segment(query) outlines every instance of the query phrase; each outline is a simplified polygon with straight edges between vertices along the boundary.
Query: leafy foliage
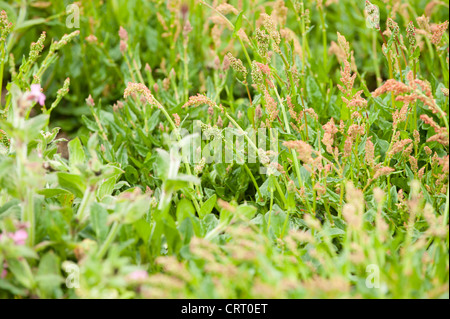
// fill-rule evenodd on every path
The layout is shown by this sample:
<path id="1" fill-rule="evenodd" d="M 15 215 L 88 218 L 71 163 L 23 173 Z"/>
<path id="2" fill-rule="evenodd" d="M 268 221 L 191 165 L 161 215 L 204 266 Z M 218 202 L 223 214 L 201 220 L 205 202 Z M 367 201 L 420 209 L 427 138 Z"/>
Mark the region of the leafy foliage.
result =
<path id="1" fill-rule="evenodd" d="M 448 31 L 448 3 L 432 1 L 377 1 L 378 11 L 360 1 L 231 1 L 224 3 L 201 1 L 87 1 L 80 4 L 80 29 L 68 29 L 65 2 L 10 2 L 1 4 L 0 76 L 0 298 L 448 298 L 449 200 Z M 270 132 L 263 142 L 276 152 L 259 149 L 249 132 L 260 129 Z M 187 158 L 184 152 L 200 135 L 208 137 L 199 141 L 200 161 Z M 209 157 L 232 154 L 231 163 L 209 161 Z M 234 136 L 237 141 L 230 144 L 226 136 Z M 256 154 L 256 163 L 249 160 L 251 152 Z M 75 280 L 70 269 L 79 271 Z"/>

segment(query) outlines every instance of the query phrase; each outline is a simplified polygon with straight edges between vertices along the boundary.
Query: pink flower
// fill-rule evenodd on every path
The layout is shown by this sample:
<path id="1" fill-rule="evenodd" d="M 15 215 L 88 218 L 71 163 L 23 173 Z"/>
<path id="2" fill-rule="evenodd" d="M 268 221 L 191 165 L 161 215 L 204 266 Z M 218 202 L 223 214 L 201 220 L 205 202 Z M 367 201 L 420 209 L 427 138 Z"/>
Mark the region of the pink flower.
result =
<path id="1" fill-rule="evenodd" d="M 148 278 L 148 273 L 144 270 L 137 270 L 135 271 L 134 271 L 127 276 L 128 278 L 129 279 L 133 281 L 140 281 L 144 280 Z"/>
<path id="2" fill-rule="evenodd" d="M 119 34 L 120 39 L 126 42 L 128 41 L 128 34 L 126 30 L 121 26 L 120 26 L 118 34 Z"/>
<path id="3" fill-rule="evenodd" d="M 85 100 L 87 104 L 87 105 L 92 107 L 95 106 L 95 103 L 91 95 L 91 93 L 86 100 Z"/>
<path id="4" fill-rule="evenodd" d="M 13 240 L 14 240 L 15 244 L 20 245 L 24 245 L 28 236 L 27 232 L 25 230 L 21 229 L 10 235 Z"/>
<path id="5" fill-rule="evenodd" d="M 123 55 L 124 53 L 127 49 L 127 42 L 126 42 L 122 40 L 120 40 L 120 51 Z"/>
<path id="6" fill-rule="evenodd" d="M 3 268 L 1 273 L 0 274 L 0 278 L 2 278 L 2 279 L 6 277 L 7 276 L 7 272 L 6 267 L 7 269 L 7 265 L 6 260 L 3 264 Z"/>
<path id="7" fill-rule="evenodd" d="M 19 229 L 14 233 L 10 233 L 0 234 L 0 240 L 1 240 L 8 237 L 12 239 L 16 245 L 24 245 L 26 242 L 27 237 L 28 239 L 28 234 L 25 230 L 21 229 Z"/>
<path id="8" fill-rule="evenodd" d="M 31 90 L 28 99 L 33 100 L 37 102 L 42 106 L 44 105 L 46 97 L 41 91 L 41 87 L 40 84 L 32 84 L 30 88 Z"/>

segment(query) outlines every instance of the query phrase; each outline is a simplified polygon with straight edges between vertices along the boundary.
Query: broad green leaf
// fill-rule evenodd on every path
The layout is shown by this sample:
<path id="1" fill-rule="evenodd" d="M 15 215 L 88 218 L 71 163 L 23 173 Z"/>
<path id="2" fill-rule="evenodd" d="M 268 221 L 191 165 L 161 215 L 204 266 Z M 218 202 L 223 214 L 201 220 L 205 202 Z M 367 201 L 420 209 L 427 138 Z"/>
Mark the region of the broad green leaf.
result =
<path id="1" fill-rule="evenodd" d="M 22 259 L 22 260 L 15 259 L 13 260 L 8 260 L 8 270 L 12 272 L 15 278 L 25 287 L 29 289 L 31 289 L 34 285 L 35 281 L 31 270 L 26 260 Z"/>
<path id="2" fill-rule="evenodd" d="M 210 197 L 207 201 L 203 203 L 202 208 L 201 206 L 199 214 L 200 219 L 202 219 L 207 215 L 211 213 L 216 203 L 217 199 L 217 195 L 215 193 L 214 195 Z"/>
<path id="3" fill-rule="evenodd" d="M 116 178 L 114 177 L 110 177 L 102 182 L 102 183 L 98 189 L 97 193 L 97 197 L 101 200 L 106 196 L 111 194 L 113 192 L 116 182 Z"/>
<path id="4" fill-rule="evenodd" d="M 49 198 L 62 195 L 67 195 L 71 194 L 68 190 L 60 188 L 46 188 L 44 189 L 38 190 L 37 193 L 43 195 L 47 198 Z"/>
<path id="5" fill-rule="evenodd" d="M 58 172 L 60 173 L 57 173 L 58 178 L 58 182 L 61 187 L 69 191 L 75 195 L 80 198 L 82 198 L 84 193 L 86 189 L 86 184 L 82 177 L 78 175 L 62 172 Z"/>
<path id="6" fill-rule="evenodd" d="M 129 183 L 133 185 L 137 183 L 139 179 L 139 175 L 137 171 L 134 167 L 129 165 L 125 169 L 125 177 Z"/>
<path id="7" fill-rule="evenodd" d="M 242 23 L 242 18 L 244 11 L 241 11 L 238 16 L 236 20 L 234 30 L 235 34 L 241 29 Z"/>
<path id="8" fill-rule="evenodd" d="M 185 198 L 184 198 L 179 201 L 177 205 L 176 212 L 177 221 L 180 223 L 186 218 L 195 216 L 195 209 L 191 202 Z"/>
<path id="9" fill-rule="evenodd" d="M 84 150 L 79 138 L 77 136 L 76 138 L 72 140 L 68 143 L 69 157 L 69 162 L 72 167 L 73 167 L 79 164 L 83 164 L 84 163 L 86 158 Z"/>
<path id="10" fill-rule="evenodd" d="M 324 116 L 326 114 L 323 114 L 324 100 L 322 93 L 316 81 L 312 76 L 307 76 L 306 86 L 310 107 L 312 107 L 320 116 Z"/>
<path id="11" fill-rule="evenodd" d="M 109 228 L 107 224 L 108 213 L 104 207 L 101 204 L 97 203 L 92 203 L 91 207 L 90 216 L 91 224 L 94 231 L 99 242 L 100 243 L 102 243 L 105 239 L 108 233 Z"/>
<path id="12" fill-rule="evenodd" d="M 248 205 L 240 205 L 237 209 L 237 214 L 245 218 L 246 219 L 252 219 L 255 215 L 257 210 L 256 207 Z"/>
<path id="13" fill-rule="evenodd" d="M 36 278 L 38 283 L 39 288 L 43 293 L 43 297 L 50 297 L 60 295 L 54 290 L 59 290 L 59 286 L 63 281 L 61 276 L 60 267 L 60 261 L 59 257 L 52 252 L 47 252 L 40 260 L 40 261 Z"/>
<path id="14" fill-rule="evenodd" d="M 140 219 L 133 224 L 139 237 L 145 242 L 143 243 L 147 243 L 149 239 L 152 232 L 152 228 L 148 222 L 144 219 Z"/>

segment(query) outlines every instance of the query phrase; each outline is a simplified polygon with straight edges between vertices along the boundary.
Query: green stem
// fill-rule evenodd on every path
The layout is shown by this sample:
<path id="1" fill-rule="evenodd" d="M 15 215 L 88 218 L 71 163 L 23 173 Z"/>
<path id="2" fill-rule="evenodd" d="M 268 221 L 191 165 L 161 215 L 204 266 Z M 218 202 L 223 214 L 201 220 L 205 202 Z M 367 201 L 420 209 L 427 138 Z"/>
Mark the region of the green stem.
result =
<path id="1" fill-rule="evenodd" d="M 98 253 L 97 257 L 100 259 L 102 259 L 106 253 L 109 247 L 116 236 L 120 226 L 119 222 L 115 221 L 111 228 L 111 229 L 100 250 Z"/>
<path id="2" fill-rule="evenodd" d="M 245 163 L 243 164 L 244 168 L 251 179 L 256 189 L 260 200 L 262 200 L 262 196 L 258 185 L 254 177 L 254 176 L 246 164 Z"/>
<path id="3" fill-rule="evenodd" d="M 176 137 L 178 141 L 181 141 L 181 137 L 180 135 L 177 127 L 168 113 L 164 107 L 157 100 L 156 102 L 158 107 L 163 113 L 166 118 L 170 124 L 172 128 L 176 133 Z M 196 198 L 192 197 L 193 202 L 197 212 L 198 214 L 200 211 L 200 207 L 198 202 Z M 189 163 L 185 162 L 185 168 L 188 175 L 192 175 L 191 169 Z M 191 188 L 195 189 L 195 188 L 192 182 L 189 183 L 189 184 Z"/>
<path id="4" fill-rule="evenodd" d="M 303 0 L 300 5 L 301 7 L 300 11 L 302 16 L 301 19 L 301 29 L 302 43 L 301 48 L 302 46 L 302 71 L 303 75 L 306 75 L 306 50 L 305 52 L 306 46 L 306 39 L 305 26 L 303 14 L 304 14 L 304 7 Z"/>
<path id="5" fill-rule="evenodd" d="M 449 199 L 450 195 L 449 192 L 450 186 L 450 182 L 447 186 L 447 189 L 446 200 L 444 212 L 443 225 L 445 227 L 447 225 L 449 216 Z"/>
<path id="6" fill-rule="evenodd" d="M 188 69 L 188 58 L 187 51 L 188 41 L 188 37 L 187 37 L 184 43 L 184 100 L 186 101 L 189 97 L 188 80 L 189 76 Z"/>
<path id="7" fill-rule="evenodd" d="M 287 201 L 286 196 L 283 192 L 279 183 L 277 179 L 275 177 L 274 182 L 275 180 L 275 186 L 283 202 L 284 207 L 286 208 L 287 206 Z"/>
<path id="8" fill-rule="evenodd" d="M 287 212 L 286 218 L 284 222 L 282 232 L 280 237 L 283 238 L 284 236 L 285 231 L 289 221 L 289 216 L 291 211 L 290 207 Z"/>
<path id="9" fill-rule="evenodd" d="M 222 18 L 229 26 L 232 30 L 237 31 L 234 25 L 226 17 L 215 8 L 213 7 L 209 4 L 204 1 L 200 1 L 201 4 L 203 4 L 212 10 Z M 251 61 L 247 51 L 244 44 L 239 36 L 237 36 L 242 47 L 248 63 L 251 67 Z"/>
<path id="10" fill-rule="evenodd" d="M 0 109 L 2 109 L 2 91 L 3 87 L 2 86 L 3 79 L 4 65 L 5 57 L 6 51 L 5 53 L 4 44 L 3 46 L 0 42 L 1 49 L 1 53 L 0 68 Z"/>
<path id="11" fill-rule="evenodd" d="M 393 144 L 392 142 L 396 132 L 396 128 L 394 128 L 391 140 L 387 151 L 386 150 L 386 155 L 385 160 L 383 165 L 386 166 L 388 163 L 389 165 L 389 153 L 391 149 Z"/>
<path id="12" fill-rule="evenodd" d="M 290 66 L 286 59 L 282 53 L 280 53 L 280 57 L 281 56 L 286 69 L 287 70 L 288 70 L 289 79 L 290 83 L 290 88 L 291 94 L 293 93 L 294 85 L 294 83 L 291 70 L 290 71 Z"/>
<path id="13" fill-rule="evenodd" d="M 274 88 L 279 103 L 281 108 L 285 126 L 285 129 L 288 134 L 291 134 L 290 125 L 289 127 L 289 122 L 284 104 L 283 104 L 276 88 Z M 298 159 L 295 150 L 291 150 L 293 157 L 294 164 L 297 175 L 299 186 L 303 186 L 303 184 L 300 173 Z"/>
<path id="14" fill-rule="evenodd" d="M 28 188 L 27 193 L 27 199 L 25 205 L 25 221 L 29 223 L 28 234 L 28 242 L 31 247 L 33 247 L 35 243 L 35 220 L 34 207 L 33 194 L 33 190 Z"/>
<path id="15" fill-rule="evenodd" d="M 138 76 L 141 83 L 145 85 L 145 82 L 141 73 L 135 60 L 133 58 L 133 64 L 134 68 L 136 71 Z"/>
<path id="16" fill-rule="evenodd" d="M 323 11 L 323 7 L 319 7 L 320 16 L 322 27 L 322 31 L 323 49 L 323 53 L 324 69 L 327 70 L 327 59 L 328 55 L 327 48 L 327 38 L 325 22 Z"/>
<path id="17" fill-rule="evenodd" d="M 251 60 L 244 44 L 241 38 L 238 35 L 238 39 L 242 47 L 248 63 L 251 68 L 252 63 L 251 65 Z"/>
<path id="18" fill-rule="evenodd" d="M 298 181 L 300 187 L 304 186 L 300 171 L 300 166 L 299 164 L 297 155 L 295 150 L 291 148 L 291 153 L 293 158 L 294 166 Z M 288 134 L 291 134 L 291 132 L 287 115 L 285 108 L 283 104 L 276 88 L 274 88 L 279 103 L 281 107 L 284 120 L 285 127 Z M 307 199 L 304 200 L 309 210 L 311 212 L 311 208 Z"/>
<path id="19" fill-rule="evenodd" d="M 131 76 L 133 82 L 137 82 L 135 76 L 128 58 L 125 52 L 124 54 L 124 58 L 126 62 L 128 68 L 130 72 L 130 76 Z"/>
<path id="20" fill-rule="evenodd" d="M 89 186 L 88 186 L 85 191 L 81 202 L 77 212 L 77 217 L 81 224 L 87 217 L 87 207 L 93 192 Z"/>
<path id="21" fill-rule="evenodd" d="M 445 86 L 448 87 L 449 83 L 449 72 L 448 68 L 445 67 L 445 63 L 443 58 L 443 54 L 439 54 L 439 60 L 442 68 L 444 81 Z"/>
<path id="22" fill-rule="evenodd" d="M 273 190 L 271 190 L 270 205 L 269 216 L 267 228 L 267 232 L 269 232 L 271 221 L 272 212 L 273 208 Z"/>
<path id="23" fill-rule="evenodd" d="M 402 70 L 401 63 L 400 61 L 398 48 L 396 43 L 394 41 L 394 46 L 396 50 L 397 53 L 396 58 L 397 56 L 397 61 L 399 70 L 400 80 L 402 80 Z"/>
<path id="24" fill-rule="evenodd" d="M 381 75 L 379 67 L 377 51 L 376 44 L 377 43 L 376 38 L 376 32 L 372 32 L 373 38 L 373 43 L 372 48 L 373 54 L 372 54 L 374 65 L 376 77 L 376 81 L 378 86 L 381 86 Z"/>
<path id="25" fill-rule="evenodd" d="M 339 219 L 342 218 L 343 205 L 344 191 L 344 180 L 343 178 L 340 184 L 340 195 L 339 208 L 340 208 L 338 212 L 338 217 Z"/>
<path id="26" fill-rule="evenodd" d="M 258 149 L 248 135 L 240 126 L 228 113 L 229 112 L 224 111 L 225 113 L 225 115 L 236 128 L 244 135 L 247 140 L 248 144 L 258 153 Z M 285 195 L 282 191 L 277 179 L 273 179 L 275 180 L 275 185 L 280 196 L 285 206 L 287 206 L 287 201 L 285 197 Z"/>

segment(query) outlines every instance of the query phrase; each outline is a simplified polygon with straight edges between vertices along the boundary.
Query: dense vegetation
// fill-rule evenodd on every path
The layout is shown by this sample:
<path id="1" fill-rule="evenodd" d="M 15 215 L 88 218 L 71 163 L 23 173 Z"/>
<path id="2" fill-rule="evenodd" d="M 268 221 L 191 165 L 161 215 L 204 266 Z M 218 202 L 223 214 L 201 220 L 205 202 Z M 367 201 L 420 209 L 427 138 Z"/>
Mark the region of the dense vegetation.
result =
<path id="1" fill-rule="evenodd" d="M 448 1 L 402 0 L 365 1 L 229 0 L 80 1 L 68 8 L 69 1 L 10 1 L 0 3 L 0 298 L 449 298 L 449 68 Z"/>

